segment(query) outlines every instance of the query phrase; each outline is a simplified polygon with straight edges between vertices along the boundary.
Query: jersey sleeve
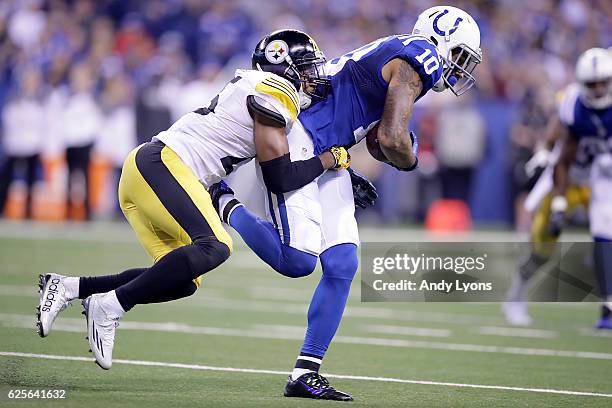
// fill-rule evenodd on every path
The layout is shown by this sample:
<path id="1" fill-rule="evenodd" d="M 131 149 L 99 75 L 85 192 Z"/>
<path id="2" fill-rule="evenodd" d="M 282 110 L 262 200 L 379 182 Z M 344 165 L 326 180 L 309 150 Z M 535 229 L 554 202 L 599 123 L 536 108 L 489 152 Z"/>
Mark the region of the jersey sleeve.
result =
<path id="1" fill-rule="evenodd" d="M 573 84 L 566 88 L 563 92 L 561 99 L 558 105 L 559 118 L 562 124 L 571 130 L 574 125 L 575 121 L 575 114 L 576 104 L 578 99 L 579 93 L 579 88 Z"/>
<path id="2" fill-rule="evenodd" d="M 266 117 L 281 126 L 289 126 L 295 121 L 300 111 L 299 96 L 294 86 L 287 81 L 277 76 L 268 76 L 256 84 L 254 94 L 247 98 L 247 104 L 250 111 L 254 111 Z"/>
<path id="3" fill-rule="evenodd" d="M 423 88 L 421 94 L 422 96 L 433 87 L 441 78 L 444 67 L 443 61 L 434 45 L 430 42 L 423 38 L 413 37 L 403 42 L 404 46 L 398 56 L 408 62 L 417 73 L 421 80 Z"/>

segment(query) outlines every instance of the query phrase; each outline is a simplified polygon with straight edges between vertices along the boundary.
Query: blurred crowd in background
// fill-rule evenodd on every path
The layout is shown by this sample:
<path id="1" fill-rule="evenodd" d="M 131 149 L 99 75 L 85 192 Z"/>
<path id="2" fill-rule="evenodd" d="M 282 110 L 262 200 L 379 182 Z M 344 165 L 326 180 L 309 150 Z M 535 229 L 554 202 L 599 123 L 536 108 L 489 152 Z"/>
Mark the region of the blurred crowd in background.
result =
<path id="1" fill-rule="evenodd" d="M 384 35 L 410 33 L 420 11 L 439 3 L 427 0 L 146 0 L 3 0 L 0 4 L 0 105 L 1 114 L 0 173 L 0 208 L 4 208 L 9 196 L 22 197 L 6 214 L 44 219 L 58 218 L 48 213 L 55 204 L 63 216 L 76 216 L 66 203 L 80 203 L 81 211 L 77 218 L 109 217 L 116 213 L 114 190 L 123 159 L 134 146 L 149 139 L 186 112 L 207 104 L 237 68 L 250 67 L 250 53 L 263 34 L 278 28 L 297 28 L 312 34 L 329 60 Z M 353 149 L 354 165 L 373 179 L 381 192 L 377 205 L 359 216 L 382 223 L 422 222 L 438 199 L 451 199 L 466 203 L 474 223 L 493 223 L 524 228 L 519 204 L 526 187 L 521 165 L 543 136 L 543 130 L 555 104 L 555 93 L 572 81 L 575 58 L 589 47 L 612 45 L 612 2 L 605 0 L 489 0 L 447 1 L 474 16 L 481 29 L 484 61 L 476 70 L 477 87 L 459 100 L 452 95 L 428 95 L 417 107 L 412 125 L 421 140 L 420 168 L 416 174 L 402 174 L 369 158 L 361 145 Z"/>

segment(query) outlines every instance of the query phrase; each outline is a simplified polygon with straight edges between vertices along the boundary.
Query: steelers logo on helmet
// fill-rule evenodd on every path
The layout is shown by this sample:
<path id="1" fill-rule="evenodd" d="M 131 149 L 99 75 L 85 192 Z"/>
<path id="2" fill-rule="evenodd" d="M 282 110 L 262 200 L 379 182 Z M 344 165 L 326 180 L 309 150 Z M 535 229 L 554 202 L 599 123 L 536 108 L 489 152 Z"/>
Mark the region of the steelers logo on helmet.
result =
<path id="1" fill-rule="evenodd" d="M 273 64 L 279 64 L 283 62 L 286 58 L 288 54 L 288 46 L 286 42 L 281 40 L 274 40 L 267 45 L 265 51 L 265 55 L 267 60 Z"/>

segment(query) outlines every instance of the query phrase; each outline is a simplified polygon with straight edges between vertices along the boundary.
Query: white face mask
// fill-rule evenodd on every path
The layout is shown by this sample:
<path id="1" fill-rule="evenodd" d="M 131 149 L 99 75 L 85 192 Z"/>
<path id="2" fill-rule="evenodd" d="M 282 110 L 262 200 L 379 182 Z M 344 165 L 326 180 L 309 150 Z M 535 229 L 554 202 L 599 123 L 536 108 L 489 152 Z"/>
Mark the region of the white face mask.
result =
<path id="1" fill-rule="evenodd" d="M 310 106 L 312 101 L 312 97 L 304 92 L 303 89 L 300 89 L 299 94 L 300 108 L 302 109 L 306 109 Z"/>

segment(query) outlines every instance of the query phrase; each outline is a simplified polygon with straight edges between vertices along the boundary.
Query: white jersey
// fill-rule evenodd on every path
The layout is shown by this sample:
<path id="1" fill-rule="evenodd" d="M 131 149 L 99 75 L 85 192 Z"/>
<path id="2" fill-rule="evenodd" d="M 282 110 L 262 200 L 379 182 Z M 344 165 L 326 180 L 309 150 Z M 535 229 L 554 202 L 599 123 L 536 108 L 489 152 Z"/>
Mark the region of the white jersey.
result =
<path id="1" fill-rule="evenodd" d="M 210 103 L 209 108 L 202 108 L 184 115 L 167 130 L 160 133 L 153 138 L 161 141 L 173 150 L 192 170 L 206 187 L 218 182 L 229 174 L 237 167 L 247 162 L 256 156 L 251 112 L 254 110 L 285 127 L 287 134 L 299 113 L 299 99 L 297 91 L 291 83 L 280 76 L 267 72 L 251 70 L 237 70 L 236 75 Z"/>
<path id="2" fill-rule="evenodd" d="M 549 164 L 539 178 L 525 200 L 524 207 L 527 211 L 534 212 L 539 206 L 543 198 L 553 190 L 553 178 L 554 168 L 559 158 L 562 148 L 562 142 L 558 141 L 554 146 L 549 159 Z M 575 105 L 578 97 L 579 91 L 577 84 L 571 84 L 557 94 L 557 106 L 559 118 L 563 126 L 568 128 L 571 124 L 568 118 L 568 111 L 571 112 Z M 590 163 L 576 160 L 570 165 L 569 176 L 569 180 L 570 184 L 582 186 L 588 185 L 589 181 Z M 580 145 L 578 150 L 584 150 L 584 146 Z M 585 144 L 581 140 L 580 144 Z"/>

